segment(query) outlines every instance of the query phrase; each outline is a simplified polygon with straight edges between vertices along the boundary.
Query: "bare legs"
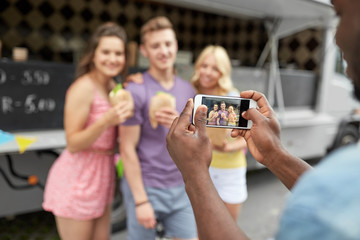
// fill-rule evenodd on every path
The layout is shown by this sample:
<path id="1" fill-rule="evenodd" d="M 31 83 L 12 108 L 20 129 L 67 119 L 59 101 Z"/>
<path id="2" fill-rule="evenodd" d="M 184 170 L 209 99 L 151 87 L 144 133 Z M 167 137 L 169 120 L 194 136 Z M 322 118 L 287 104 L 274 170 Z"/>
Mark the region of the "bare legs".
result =
<path id="1" fill-rule="evenodd" d="M 239 215 L 242 205 L 242 203 L 237 204 L 233 204 L 225 203 L 224 201 L 224 203 L 231 215 L 235 222 L 237 222 L 237 219 Z"/>
<path id="2" fill-rule="evenodd" d="M 66 218 L 55 216 L 57 228 L 60 236 L 62 240 L 108 240 L 110 235 L 110 205 L 108 205 L 105 210 L 104 214 L 100 217 L 95 219 L 89 220 L 78 220 Z"/>

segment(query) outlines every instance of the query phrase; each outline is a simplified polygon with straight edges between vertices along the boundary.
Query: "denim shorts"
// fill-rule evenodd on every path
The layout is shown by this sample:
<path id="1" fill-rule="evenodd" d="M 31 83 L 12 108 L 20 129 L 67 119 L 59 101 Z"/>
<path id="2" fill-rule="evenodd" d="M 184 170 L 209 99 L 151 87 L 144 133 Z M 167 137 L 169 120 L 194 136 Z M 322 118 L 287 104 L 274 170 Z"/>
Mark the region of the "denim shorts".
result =
<path id="1" fill-rule="evenodd" d="M 197 231 L 196 224 L 191 204 L 186 193 L 184 185 L 163 189 L 149 187 L 145 187 L 149 200 L 154 210 L 158 222 L 162 222 L 166 237 L 188 239 L 197 238 Z M 147 229 L 138 223 L 136 216 L 134 202 L 132 194 L 128 184 L 125 178 L 122 178 L 121 189 L 125 200 L 127 219 L 127 240 L 134 240 L 155 239 L 156 235 L 156 229 Z"/>

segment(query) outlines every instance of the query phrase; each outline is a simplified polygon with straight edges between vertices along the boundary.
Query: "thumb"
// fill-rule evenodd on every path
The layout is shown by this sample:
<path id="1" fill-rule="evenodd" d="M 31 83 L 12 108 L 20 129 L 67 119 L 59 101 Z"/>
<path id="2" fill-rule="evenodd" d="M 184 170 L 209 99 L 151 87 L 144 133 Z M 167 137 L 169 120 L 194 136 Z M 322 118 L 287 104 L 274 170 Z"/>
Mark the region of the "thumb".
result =
<path id="1" fill-rule="evenodd" d="M 249 109 L 245 112 L 242 113 L 242 115 L 245 119 L 250 120 L 255 124 L 264 119 L 266 117 L 259 112 L 259 111 L 254 108 L 250 108 L 252 109 Z"/>
<path id="2" fill-rule="evenodd" d="M 199 135 L 206 135 L 206 130 L 207 112 L 207 107 L 204 105 L 202 105 L 198 107 L 195 114 L 195 123 L 196 131 L 197 131 Z"/>

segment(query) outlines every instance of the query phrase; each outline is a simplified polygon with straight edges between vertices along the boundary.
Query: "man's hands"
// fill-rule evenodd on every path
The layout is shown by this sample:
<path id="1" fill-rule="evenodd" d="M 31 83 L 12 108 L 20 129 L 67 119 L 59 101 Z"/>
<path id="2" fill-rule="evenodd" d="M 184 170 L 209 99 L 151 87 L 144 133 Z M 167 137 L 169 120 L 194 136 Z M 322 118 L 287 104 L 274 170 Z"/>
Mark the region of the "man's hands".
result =
<path id="1" fill-rule="evenodd" d="M 199 174 L 199 170 L 206 169 L 207 171 L 211 160 L 211 145 L 207 136 L 205 127 L 207 111 L 206 106 L 201 106 L 197 109 L 195 117 L 195 126 L 191 125 L 189 121 L 193 107 L 193 101 L 189 100 L 180 117 L 174 120 L 167 137 L 168 151 L 181 172 L 182 172 L 185 181 L 189 177 Z M 273 110 L 264 95 L 255 91 L 246 91 L 241 93 L 241 97 L 246 98 L 251 98 L 256 101 L 258 105 L 258 109 L 250 109 L 242 115 L 243 117 L 254 122 L 250 130 L 232 130 L 231 137 L 244 136 L 249 150 L 257 161 L 267 166 L 278 153 L 284 150 L 280 140 L 280 127 Z"/>
<path id="2" fill-rule="evenodd" d="M 253 121 L 252 129 L 248 130 L 232 130 L 231 137 L 244 136 L 249 150 L 255 159 L 269 168 L 284 184 L 290 190 L 297 180 L 303 173 L 312 167 L 304 161 L 288 153 L 280 141 L 280 126 L 273 110 L 264 95 L 255 91 L 251 90 L 242 92 L 240 96 L 244 98 L 250 98 L 256 101 L 258 106 L 256 109 L 250 109 L 243 114 L 243 118 Z M 188 179 L 195 180 L 191 183 L 197 183 L 201 182 L 208 177 L 208 170 L 211 160 L 211 145 L 207 136 L 205 128 L 207 110 L 206 106 L 202 106 L 198 107 L 195 117 L 195 126 L 192 126 L 189 121 L 193 107 L 193 103 L 190 99 L 179 118 L 176 118 L 171 127 L 167 136 L 167 148 L 172 158 L 182 174 L 185 184 Z"/>
<path id="3" fill-rule="evenodd" d="M 283 149 L 280 139 L 280 126 L 273 110 L 268 102 L 266 98 L 262 93 L 250 90 L 250 91 L 241 92 L 240 96 L 243 98 L 250 98 L 256 101 L 258 105 L 256 109 L 250 109 L 245 112 L 242 116 L 246 119 L 251 120 L 253 124 L 250 130 L 233 130 L 231 134 L 232 137 L 235 137 L 239 135 L 243 136 L 247 142 L 247 145 L 249 150 L 257 161 L 267 166 L 271 161 L 273 157 L 272 155 L 276 155 L 277 151 Z"/>
<path id="4" fill-rule="evenodd" d="M 207 115 L 207 107 L 202 105 L 198 107 L 195 116 L 195 127 L 190 123 L 193 107 L 193 100 L 189 99 L 183 111 L 178 118 L 175 119 L 169 131 L 166 139 L 167 141 L 167 148 L 171 156 L 181 173 L 186 184 L 187 179 L 194 177 L 201 177 L 203 173 L 208 174 L 208 169 L 212 158 L 211 147 L 206 131 L 206 127 L 205 127 Z"/>

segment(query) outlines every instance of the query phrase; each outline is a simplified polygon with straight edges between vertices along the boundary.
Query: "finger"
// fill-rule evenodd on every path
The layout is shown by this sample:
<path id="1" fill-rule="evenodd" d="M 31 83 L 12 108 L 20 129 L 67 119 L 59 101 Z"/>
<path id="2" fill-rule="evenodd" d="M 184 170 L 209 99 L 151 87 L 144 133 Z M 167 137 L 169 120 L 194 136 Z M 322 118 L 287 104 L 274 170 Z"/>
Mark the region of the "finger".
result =
<path id="1" fill-rule="evenodd" d="M 148 221 L 144 221 L 141 225 L 145 226 L 144 227 L 144 228 L 149 229 L 150 227 L 150 223 Z"/>
<path id="2" fill-rule="evenodd" d="M 195 123 L 196 131 L 198 132 L 199 136 L 207 136 L 206 132 L 207 108 L 205 105 L 202 105 L 198 107 L 195 114 Z"/>
<path id="3" fill-rule="evenodd" d="M 146 222 L 144 226 L 146 229 L 150 229 L 154 228 L 154 224 L 150 223 L 151 222 Z"/>
<path id="4" fill-rule="evenodd" d="M 150 228 L 154 229 L 152 228 L 156 228 L 155 227 L 157 223 L 158 222 L 154 219 L 151 221 Z"/>
<path id="5" fill-rule="evenodd" d="M 177 117 L 176 115 L 168 114 L 169 113 L 159 112 L 159 111 L 155 113 L 155 118 L 156 116 L 157 121 L 167 121 L 171 120 L 171 121 L 176 117 Z"/>
<path id="6" fill-rule="evenodd" d="M 179 118 L 177 116 L 173 122 L 170 127 L 168 134 L 166 136 L 166 147 L 170 153 L 170 150 L 172 141 L 171 139 L 173 138 L 175 130 L 177 129 L 177 125 L 178 125 Z"/>
<path id="7" fill-rule="evenodd" d="M 143 79 L 142 74 L 143 73 L 139 72 L 135 74 L 134 75 L 134 82 L 138 84 L 142 84 L 143 83 Z"/>
<path id="8" fill-rule="evenodd" d="M 117 110 L 121 110 L 125 108 L 129 105 L 126 101 L 122 101 L 118 102 L 115 106 L 115 107 Z"/>
<path id="9" fill-rule="evenodd" d="M 156 219 L 151 217 L 149 217 L 145 219 L 144 220 L 141 225 L 143 225 L 146 229 L 150 229 L 155 227 L 157 222 L 156 223 Z"/>
<path id="10" fill-rule="evenodd" d="M 259 122 L 264 120 L 266 117 L 261 113 L 257 110 L 255 109 L 248 109 L 248 110 L 242 113 L 242 115 L 245 119 L 250 120 L 255 124 L 259 123 Z"/>
<path id="11" fill-rule="evenodd" d="M 176 114 L 177 112 L 177 116 L 178 115 L 177 111 L 174 109 L 170 107 L 164 107 L 160 108 L 157 112 L 157 113 L 170 114 Z"/>
<path id="12" fill-rule="evenodd" d="M 190 121 L 189 121 L 191 117 L 193 108 L 193 99 L 189 99 L 186 104 L 186 105 L 180 115 L 178 120 L 177 124 L 182 130 L 184 129 L 188 129 L 188 127 L 190 123 Z"/>
<path id="13" fill-rule="evenodd" d="M 256 101 L 257 103 L 257 108 L 261 113 L 267 117 L 273 117 L 275 114 L 272 108 L 267 99 L 262 93 L 252 90 L 247 90 L 249 91 L 245 91 L 241 92 L 241 97 L 248 98 L 250 98 Z"/>
<path id="14" fill-rule="evenodd" d="M 175 119 L 171 125 L 171 126 L 168 133 L 166 138 L 167 142 L 169 141 L 170 137 L 173 133 L 177 126 L 177 125 L 179 118 L 178 116 L 176 119 L 175 117 Z"/>
<path id="15" fill-rule="evenodd" d="M 248 90 L 240 93 L 240 97 L 244 98 L 248 98 L 252 99 L 256 101 L 259 108 L 267 106 L 270 107 L 270 103 L 269 105 L 267 98 L 262 93 L 252 90 Z"/>
<path id="16" fill-rule="evenodd" d="M 233 131 L 231 133 L 231 137 L 234 138 L 240 137 L 240 136 L 245 138 L 245 136 L 247 133 L 247 132 L 251 131 L 248 129 L 233 129 Z"/>
<path id="17" fill-rule="evenodd" d="M 117 114 L 120 115 L 124 115 L 125 117 L 130 116 L 132 116 L 133 112 L 133 111 L 132 107 L 127 104 L 119 106 L 119 108 L 117 108 Z"/>
<path id="18" fill-rule="evenodd" d="M 196 130 L 195 126 L 192 124 L 190 124 L 188 128 L 189 133 L 190 132 L 193 132 L 193 134 Z"/>
<path id="19" fill-rule="evenodd" d="M 232 129 L 231 133 L 231 137 L 234 138 L 240 135 L 239 130 L 235 129 Z"/>
<path id="20" fill-rule="evenodd" d="M 245 90 L 247 91 L 243 91 L 240 93 L 240 97 L 243 98 L 247 98 L 252 99 L 256 101 L 255 98 L 258 98 L 258 95 L 261 94 L 261 93 L 254 90 Z"/>

